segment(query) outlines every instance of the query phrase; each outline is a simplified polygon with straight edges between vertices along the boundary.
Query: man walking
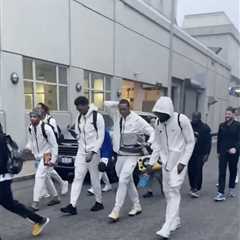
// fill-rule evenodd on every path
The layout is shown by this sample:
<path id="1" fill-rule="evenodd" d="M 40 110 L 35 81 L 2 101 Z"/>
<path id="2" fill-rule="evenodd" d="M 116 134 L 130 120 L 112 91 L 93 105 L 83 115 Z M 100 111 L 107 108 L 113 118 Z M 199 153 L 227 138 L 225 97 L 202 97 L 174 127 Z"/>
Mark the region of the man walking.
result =
<path id="1" fill-rule="evenodd" d="M 31 151 L 38 162 L 39 162 L 35 177 L 35 183 L 34 187 L 32 208 L 36 211 L 39 210 L 39 201 L 42 193 L 45 187 L 46 181 L 47 183 L 48 189 L 53 199 L 48 203 L 48 206 L 52 206 L 60 203 L 60 199 L 59 199 L 57 191 L 52 181 L 50 176 L 52 170 L 53 172 L 53 167 L 57 159 L 58 151 L 58 145 L 53 131 L 51 127 L 41 121 L 41 113 L 38 109 L 34 109 L 30 114 L 31 125 L 28 130 L 29 132 L 28 142 L 25 148 L 25 151 Z"/>
<path id="2" fill-rule="evenodd" d="M 65 207 L 61 208 L 61 212 L 73 215 L 77 215 L 77 211 L 76 204 L 77 206 L 77 201 L 80 195 L 84 179 L 86 175 L 87 171 L 89 171 L 92 185 L 96 200 L 95 205 L 91 209 L 91 211 L 98 211 L 103 209 L 101 187 L 99 177 L 99 172 L 98 167 L 100 160 L 100 149 L 102 145 L 104 139 L 105 127 L 103 116 L 99 113 L 92 107 L 89 106 L 89 102 L 87 98 L 83 96 L 79 96 L 81 97 L 76 98 L 74 103 L 79 113 L 76 119 L 75 126 L 75 132 L 77 133 L 78 141 L 78 152 L 75 161 L 75 175 L 71 190 L 70 204 Z"/>
<path id="3" fill-rule="evenodd" d="M 195 198 L 199 198 L 202 185 L 202 172 L 204 164 L 208 159 L 211 149 L 211 131 L 208 125 L 202 122 L 201 118 L 201 114 L 200 112 L 196 112 L 192 114 L 192 127 L 194 132 L 195 140 L 195 145 L 194 150 L 188 165 L 188 173 L 189 181 L 191 189 L 190 193 L 191 197 Z"/>
<path id="4" fill-rule="evenodd" d="M 154 137 L 154 133 L 153 129 L 145 120 L 135 113 L 130 110 L 130 105 L 127 99 L 122 99 L 119 103 L 115 102 L 105 102 L 105 105 L 112 114 L 114 122 L 113 145 L 113 150 L 117 153 L 116 172 L 119 179 L 114 208 L 108 216 L 111 222 L 115 222 L 119 220 L 120 215 L 120 211 L 124 203 L 127 193 L 131 199 L 133 206 L 129 213 L 129 216 L 134 216 L 141 213 L 142 209 L 140 203 L 139 197 L 133 178 L 133 172 L 137 164 L 138 158 L 141 154 L 141 149 L 138 148 L 138 146 L 141 136 L 145 134 L 150 136 L 149 142 L 153 142 L 152 141 Z"/>
<path id="5" fill-rule="evenodd" d="M 172 100 L 168 97 L 160 97 L 153 108 L 153 112 L 158 118 L 155 130 L 155 140 L 153 144 L 153 151 L 148 168 L 147 169 L 150 173 L 154 163 L 160 158 L 162 163 L 163 185 L 163 190 L 166 198 L 167 204 L 165 222 L 161 229 L 156 234 L 162 239 L 167 239 L 170 237 L 170 233 L 180 227 L 181 222 L 180 221 L 179 210 L 181 198 L 180 191 L 182 185 L 186 174 L 187 166 L 189 160 L 192 154 L 195 142 L 192 127 L 189 119 L 185 115 L 174 112 Z"/>
<path id="6" fill-rule="evenodd" d="M 52 129 L 56 138 L 57 143 L 58 142 L 60 138 L 60 133 L 57 126 L 56 120 L 50 115 L 48 106 L 42 103 L 38 103 L 37 106 L 37 107 L 40 111 L 42 115 L 42 120 L 44 123 L 49 125 Z M 50 172 L 50 177 L 53 179 L 60 185 L 61 189 L 61 194 L 63 195 L 67 194 L 68 190 L 68 181 L 64 181 L 54 169 Z M 46 183 L 48 183 L 47 181 Z M 45 192 L 47 192 L 46 190 Z"/>
<path id="7" fill-rule="evenodd" d="M 32 231 L 32 236 L 36 236 L 40 235 L 44 228 L 48 223 L 49 222 L 49 218 L 43 217 L 35 213 L 16 200 L 14 200 L 11 188 L 12 179 L 12 175 L 8 173 L 7 169 L 8 155 L 5 138 L 7 136 L 3 133 L 1 123 L 0 126 L 0 205 L 2 206 L 9 211 L 14 213 L 24 218 L 30 219 L 33 224 Z"/>
<path id="8" fill-rule="evenodd" d="M 234 109 L 231 107 L 227 107 L 225 114 L 225 122 L 221 123 L 219 127 L 218 133 L 217 146 L 217 151 L 219 159 L 219 170 L 218 187 L 218 191 L 217 196 L 213 199 L 216 201 L 224 201 L 225 197 L 224 193 L 225 191 L 226 175 L 227 165 L 229 168 L 229 173 L 230 171 L 229 180 L 229 192 L 228 197 L 236 197 L 235 190 L 235 182 L 237 174 L 237 167 L 239 158 L 240 140 L 240 123 L 234 120 Z"/>

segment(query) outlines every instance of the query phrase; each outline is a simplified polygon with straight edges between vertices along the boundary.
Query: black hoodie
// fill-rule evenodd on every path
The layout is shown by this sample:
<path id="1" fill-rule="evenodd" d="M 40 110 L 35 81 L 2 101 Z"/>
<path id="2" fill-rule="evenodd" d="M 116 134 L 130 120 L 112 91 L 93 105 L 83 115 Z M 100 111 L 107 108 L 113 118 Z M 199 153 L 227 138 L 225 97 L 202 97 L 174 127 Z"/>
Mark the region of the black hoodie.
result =
<path id="1" fill-rule="evenodd" d="M 204 123 L 201 121 L 199 121 L 199 122 L 195 124 L 192 121 L 192 126 L 193 128 L 196 141 L 193 153 L 193 156 L 205 155 L 209 155 L 211 150 L 211 130 L 208 125 Z"/>

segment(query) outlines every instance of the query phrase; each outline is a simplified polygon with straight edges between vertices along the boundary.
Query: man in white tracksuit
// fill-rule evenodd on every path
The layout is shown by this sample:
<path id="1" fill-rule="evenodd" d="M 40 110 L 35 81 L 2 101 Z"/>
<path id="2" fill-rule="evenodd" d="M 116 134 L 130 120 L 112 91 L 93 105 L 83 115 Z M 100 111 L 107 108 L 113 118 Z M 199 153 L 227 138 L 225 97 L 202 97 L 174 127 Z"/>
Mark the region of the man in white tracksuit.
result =
<path id="1" fill-rule="evenodd" d="M 192 154 L 194 148 L 195 142 L 193 130 L 189 119 L 185 115 L 174 112 L 174 109 L 172 101 L 169 97 L 160 97 L 153 108 L 153 113 L 159 118 L 156 122 L 155 139 L 152 146 L 153 152 L 147 169 L 151 173 L 151 168 L 156 161 L 160 158 L 162 163 L 163 179 L 163 189 L 166 198 L 167 204 L 165 222 L 161 229 L 156 234 L 162 239 L 169 239 L 170 233 L 180 227 L 180 221 L 179 210 L 181 197 L 180 190 L 186 174 L 188 162 Z"/>
<path id="2" fill-rule="evenodd" d="M 117 154 L 116 172 L 118 176 L 119 180 L 118 187 L 115 200 L 115 205 L 112 211 L 108 216 L 111 221 L 114 222 L 118 221 L 119 219 L 121 207 L 123 206 L 127 193 L 128 193 L 131 200 L 133 204 L 131 211 L 129 212 L 129 216 L 134 216 L 142 212 L 142 209 L 140 204 L 139 197 L 133 178 L 133 172 L 137 164 L 138 158 L 140 153 L 131 153 L 127 150 L 122 148 L 122 142 L 125 134 L 125 136 L 128 134 L 133 134 L 137 135 L 144 134 L 150 136 L 149 141 L 152 141 L 154 137 L 154 131 L 152 127 L 142 118 L 138 115 L 130 110 L 129 102 L 123 98 L 119 103 L 117 102 L 105 102 L 106 109 L 112 116 L 114 121 L 113 144 L 113 149 Z"/>
<path id="3" fill-rule="evenodd" d="M 53 172 L 53 167 L 57 159 L 58 151 L 58 145 L 53 131 L 51 127 L 41 121 L 41 114 L 38 109 L 33 109 L 30 115 L 31 124 L 29 128 L 28 138 L 28 142 L 25 148 L 25 151 L 31 151 L 36 159 L 39 163 L 35 176 L 35 182 L 33 196 L 33 202 L 32 207 L 36 212 L 39 208 L 39 202 L 41 195 L 47 181 L 49 192 L 53 198 L 48 204 L 48 206 L 52 206 L 60 203 L 60 198 L 59 200 L 58 194 L 54 185 L 50 177 L 52 170 Z M 44 163 L 44 154 L 51 154 L 50 161 Z"/>
<path id="4" fill-rule="evenodd" d="M 78 139 L 78 150 L 77 155 L 75 161 L 75 175 L 71 191 L 70 204 L 65 207 L 61 208 L 61 212 L 67 213 L 71 215 L 77 215 L 77 210 L 76 205 L 81 192 L 83 182 L 86 175 L 87 171 L 89 171 L 92 184 L 96 200 L 95 205 L 91 209 L 91 211 L 98 211 L 103 209 L 102 199 L 102 195 L 99 177 L 99 172 L 98 167 L 100 160 L 100 149 L 102 145 L 104 138 L 105 128 L 103 116 L 100 113 L 96 112 L 95 108 L 89 106 L 89 102 L 87 98 L 83 96 L 81 96 L 75 99 L 75 104 L 79 114 L 76 119 L 75 126 L 75 131 L 77 135 Z M 94 113 L 95 114 L 95 121 L 94 118 Z"/>
<path id="5" fill-rule="evenodd" d="M 60 134 L 58 129 L 56 120 L 49 114 L 49 107 L 43 103 L 38 103 L 37 106 L 42 114 L 42 121 L 47 124 L 53 129 L 56 139 L 58 139 L 60 138 Z M 64 181 L 54 169 L 52 169 L 50 177 L 52 178 L 60 185 L 61 189 L 61 194 L 64 195 L 68 192 L 68 181 Z M 44 191 L 43 196 L 49 194 L 47 193 L 48 185 L 47 187 Z M 48 181 L 45 183 L 48 184 Z"/>

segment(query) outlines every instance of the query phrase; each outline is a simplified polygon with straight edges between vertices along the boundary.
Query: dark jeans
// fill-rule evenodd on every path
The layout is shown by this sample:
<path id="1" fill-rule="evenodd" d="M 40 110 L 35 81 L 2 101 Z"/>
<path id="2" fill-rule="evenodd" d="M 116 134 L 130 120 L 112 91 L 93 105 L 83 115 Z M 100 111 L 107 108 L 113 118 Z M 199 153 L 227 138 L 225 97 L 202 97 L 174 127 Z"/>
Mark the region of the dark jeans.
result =
<path id="1" fill-rule="evenodd" d="M 226 153 L 228 154 L 220 155 L 219 160 L 219 175 L 218 184 L 219 182 L 218 192 L 225 194 L 224 193 L 225 189 L 226 177 L 227 166 L 228 166 L 230 174 L 229 177 L 229 188 L 235 188 L 235 182 L 237 174 L 237 168 L 239 156 L 239 154 L 230 154 Z"/>
<path id="2" fill-rule="evenodd" d="M 200 191 L 202 187 L 202 176 L 203 168 L 204 164 L 203 159 L 204 156 L 202 155 L 198 156 L 194 155 L 196 156 L 192 156 L 189 162 L 188 167 L 188 173 L 189 181 L 191 189 L 191 190 Z"/>
<path id="3" fill-rule="evenodd" d="M 26 207 L 24 205 L 13 199 L 13 195 L 11 189 L 11 181 L 9 180 L 1 182 L 0 183 L 0 205 L 1 205 L 6 209 L 24 218 L 28 218 L 35 223 L 42 223 L 43 221 L 43 217 L 39 216 L 41 215 L 36 214 L 32 211 Z"/>

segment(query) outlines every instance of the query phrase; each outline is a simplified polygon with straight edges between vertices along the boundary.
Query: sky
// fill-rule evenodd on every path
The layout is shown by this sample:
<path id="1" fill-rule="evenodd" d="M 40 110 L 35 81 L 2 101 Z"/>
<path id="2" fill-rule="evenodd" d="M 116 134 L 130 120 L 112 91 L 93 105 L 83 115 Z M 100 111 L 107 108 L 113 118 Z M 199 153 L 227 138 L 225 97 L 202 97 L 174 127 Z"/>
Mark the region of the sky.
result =
<path id="1" fill-rule="evenodd" d="M 177 14 L 177 20 L 179 25 L 182 26 L 184 15 L 199 13 L 204 13 L 220 11 L 224 11 L 238 29 L 240 32 L 240 0 L 176 0 L 178 1 Z"/>

